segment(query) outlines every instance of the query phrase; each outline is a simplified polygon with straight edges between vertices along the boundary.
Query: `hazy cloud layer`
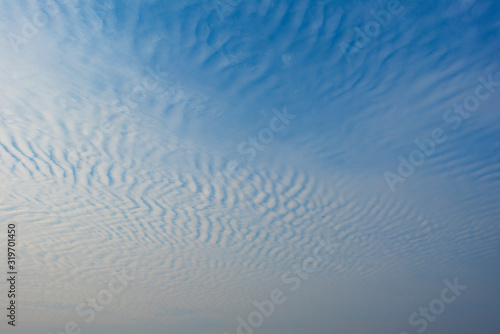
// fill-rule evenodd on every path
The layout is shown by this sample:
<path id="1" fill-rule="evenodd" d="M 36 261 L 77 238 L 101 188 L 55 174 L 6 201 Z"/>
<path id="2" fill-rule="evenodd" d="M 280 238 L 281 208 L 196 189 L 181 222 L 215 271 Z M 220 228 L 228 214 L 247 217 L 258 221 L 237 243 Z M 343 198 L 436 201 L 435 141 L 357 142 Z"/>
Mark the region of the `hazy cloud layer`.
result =
<path id="1" fill-rule="evenodd" d="M 496 1 L 400 1 L 400 10 L 347 59 L 340 46 L 353 43 L 369 22 L 377 22 L 372 13 L 387 9 L 388 1 L 242 1 L 221 11 L 218 1 L 60 1 L 0 2 L 0 86 L 0 220 L 19 222 L 19 325 L 24 333 L 60 333 L 68 321 L 76 321 L 85 333 L 236 333 L 238 317 L 246 318 L 256 308 L 251 302 L 267 299 L 274 288 L 285 290 L 287 299 L 254 333 L 416 333 L 407 317 L 439 296 L 445 279 L 457 278 L 469 288 L 433 322 L 429 322 L 426 333 L 498 333 L 498 283 L 500 196 L 499 85 L 486 85 L 478 78 L 500 82 L 499 50 L 500 8 Z M 319 238 L 330 238 L 340 246 L 295 292 L 280 277 L 314 252 Z M 115 272 L 124 270 L 134 278 L 90 324 L 74 308 L 106 287 Z M 437 127 L 447 136 L 392 192 L 384 173 L 398 174 L 401 155 L 407 162 L 418 147 L 413 141 L 429 139 Z M 478 84 L 484 97 L 473 112 L 446 111 L 477 93 Z M 3 320 L 2 331 L 11 330 Z"/>

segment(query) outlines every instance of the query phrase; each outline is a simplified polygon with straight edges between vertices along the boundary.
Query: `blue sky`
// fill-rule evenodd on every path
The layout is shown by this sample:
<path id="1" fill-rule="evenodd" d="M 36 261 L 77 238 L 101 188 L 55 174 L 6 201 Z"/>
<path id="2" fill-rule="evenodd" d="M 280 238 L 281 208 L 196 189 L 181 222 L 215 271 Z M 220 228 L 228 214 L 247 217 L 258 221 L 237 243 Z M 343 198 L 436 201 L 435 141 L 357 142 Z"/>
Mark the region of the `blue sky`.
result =
<path id="1" fill-rule="evenodd" d="M 238 333 L 239 318 L 247 323 L 242 333 L 454 333 L 498 334 L 499 291 L 500 145 L 498 105 L 500 101 L 500 6 L 496 1 L 478 0 L 440 1 L 307 1 L 204 1 L 0 1 L 0 190 L 0 221 L 18 221 L 19 288 L 17 329 L 24 333 L 62 333 L 69 322 L 76 333 Z M 95 318 L 89 321 L 87 299 L 105 295 L 117 271 L 134 278 L 107 304 L 94 309 Z M 273 303 L 273 311 L 254 327 L 251 319 L 264 299 Z M 467 288 L 456 294 L 453 302 L 445 302 L 455 279 Z M 426 317 L 421 309 L 442 306 L 446 308 Z M 273 291 L 283 292 L 284 303 L 271 302 Z M 15 332 L 4 320 L 1 332 Z M 336 245 L 330 253 L 323 245 L 329 242 Z"/>

